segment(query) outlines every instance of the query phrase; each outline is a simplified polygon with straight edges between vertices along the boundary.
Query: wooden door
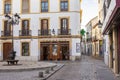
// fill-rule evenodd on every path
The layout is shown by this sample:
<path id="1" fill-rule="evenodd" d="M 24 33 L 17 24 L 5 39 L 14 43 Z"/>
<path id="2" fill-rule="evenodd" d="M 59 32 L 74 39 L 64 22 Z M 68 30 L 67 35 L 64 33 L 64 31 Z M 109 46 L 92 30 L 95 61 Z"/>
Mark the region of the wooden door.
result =
<path id="1" fill-rule="evenodd" d="M 10 43 L 4 43 L 3 46 L 3 60 L 7 60 L 11 50 L 12 50 L 12 44 Z"/>
<path id="2" fill-rule="evenodd" d="M 62 60 L 69 60 L 69 45 L 62 45 L 61 48 Z"/>
<path id="3" fill-rule="evenodd" d="M 45 45 L 47 44 L 43 45 L 45 44 L 41 45 L 41 60 L 49 60 L 50 55 L 49 54 L 50 50 L 49 52 L 50 48 L 49 45 Z"/>
<path id="4" fill-rule="evenodd" d="M 57 60 L 61 60 L 60 48 L 60 43 L 58 42 L 57 54 Z"/>
<path id="5" fill-rule="evenodd" d="M 118 28 L 118 37 L 117 35 L 118 39 L 118 71 L 120 74 L 120 28 Z"/>

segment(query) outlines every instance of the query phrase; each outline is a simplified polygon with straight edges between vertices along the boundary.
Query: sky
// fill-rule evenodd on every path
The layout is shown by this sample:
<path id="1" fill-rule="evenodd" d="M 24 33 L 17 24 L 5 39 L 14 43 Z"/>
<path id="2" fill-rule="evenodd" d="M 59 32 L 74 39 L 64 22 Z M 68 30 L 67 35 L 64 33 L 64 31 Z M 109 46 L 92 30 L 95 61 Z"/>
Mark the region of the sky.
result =
<path id="1" fill-rule="evenodd" d="M 82 16 L 82 22 L 81 27 L 84 28 L 84 27 L 90 20 L 98 15 L 98 5 L 97 1 L 99 0 L 82 0 L 82 4 L 81 7 L 83 11 Z"/>

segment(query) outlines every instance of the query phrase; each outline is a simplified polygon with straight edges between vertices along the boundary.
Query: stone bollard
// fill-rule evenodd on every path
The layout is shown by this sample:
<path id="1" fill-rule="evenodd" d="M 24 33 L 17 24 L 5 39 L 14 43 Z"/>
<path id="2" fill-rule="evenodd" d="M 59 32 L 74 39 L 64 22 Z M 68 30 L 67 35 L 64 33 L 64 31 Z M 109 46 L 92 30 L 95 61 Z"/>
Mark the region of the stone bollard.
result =
<path id="1" fill-rule="evenodd" d="M 51 71 L 54 71 L 54 69 L 55 68 L 51 67 Z"/>
<path id="2" fill-rule="evenodd" d="M 43 72 L 39 72 L 39 76 L 38 74 L 39 78 L 43 78 L 44 76 L 43 77 Z"/>
<path id="3" fill-rule="evenodd" d="M 49 74 L 49 69 L 48 69 L 44 72 L 47 74 Z"/>

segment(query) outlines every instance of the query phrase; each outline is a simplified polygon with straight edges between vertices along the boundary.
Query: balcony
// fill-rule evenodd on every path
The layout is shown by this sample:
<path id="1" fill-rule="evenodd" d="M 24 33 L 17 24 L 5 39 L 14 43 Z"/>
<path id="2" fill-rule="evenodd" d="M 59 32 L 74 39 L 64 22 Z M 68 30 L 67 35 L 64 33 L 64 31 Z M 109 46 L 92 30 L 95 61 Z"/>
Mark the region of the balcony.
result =
<path id="1" fill-rule="evenodd" d="M 12 36 L 12 31 L 1 31 L 1 36 L 3 37 L 4 36 L 5 37 Z"/>
<path id="2" fill-rule="evenodd" d="M 31 36 L 31 30 L 19 30 L 19 36 Z"/>
<path id="3" fill-rule="evenodd" d="M 51 35 L 51 29 L 48 29 L 44 30 L 38 30 L 38 36 L 47 36 Z"/>
<path id="4" fill-rule="evenodd" d="M 71 35 L 71 29 L 58 29 L 58 35 Z"/>
<path id="5" fill-rule="evenodd" d="M 88 39 L 85 41 L 90 42 L 92 41 L 92 38 L 86 38 Z"/>

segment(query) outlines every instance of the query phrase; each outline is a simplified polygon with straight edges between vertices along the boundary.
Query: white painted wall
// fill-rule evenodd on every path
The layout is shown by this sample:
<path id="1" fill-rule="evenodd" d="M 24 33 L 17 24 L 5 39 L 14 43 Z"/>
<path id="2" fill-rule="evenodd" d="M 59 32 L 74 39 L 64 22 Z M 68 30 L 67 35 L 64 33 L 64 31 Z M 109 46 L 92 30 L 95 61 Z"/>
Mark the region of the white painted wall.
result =
<path id="1" fill-rule="evenodd" d="M 109 59 L 109 55 L 110 51 L 109 53 L 110 49 L 109 51 L 110 46 L 109 45 L 110 43 L 108 35 L 105 35 L 104 38 L 106 41 L 106 49 L 104 53 L 104 61 L 107 66 L 109 64 L 108 57 Z"/>
<path id="2" fill-rule="evenodd" d="M 39 56 L 38 49 L 38 40 L 36 39 L 22 39 L 20 40 L 14 40 L 14 50 L 16 51 L 16 55 L 17 59 L 24 60 L 28 60 L 37 61 L 38 59 L 38 54 Z M 21 53 L 21 45 L 22 47 L 21 43 L 24 42 L 29 42 L 30 52 L 30 56 L 22 56 Z"/>
<path id="3" fill-rule="evenodd" d="M 3 10 L 3 0 L 0 0 L 0 16 L 2 14 Z"/>
<path id="4" fill-rule="evenodd" d="M 107 23 L 108 22 L 111 15 L 116 5 L 116 0 L 111 0 L 111 3 L 108 10 L 107 9 L 107 14 L 104 22 L 102 28 L 102 33 L 103 31 L 104 30 Z"/>
<path id="5" fill-rule="evenodd" d="M 40 1 L 42 0 L 30 0 L 30 12 L 35 13 L 40 13 Z"/>
<path id="6" fill-rule="evenodd" d="M 81 56 L 81 53 L 78 53 L 76 51 L 76 43 L 80 43 L 80 39 L 78 38 L 79 39 L 73 38 L 72 41 L 72 51 L 71 55 L 74 56 Z M 81 50 L 79 51 L 81 52 Z"/>
<path id="7" fill-rule="evenodd" d="M 59 1 L 61 0 L 49 0 L 50 4 L 49 2 L 50 6 L 49 10 L 50 9 L 49 11 L 52 12 L 59 12 L 60 10 L 60 6 L 58 5 L 60 5 Z"/>
<path id="8" fill-rule="evenodd" d="M 58 18 L 63 17 L 70 17 L 69 20 L 70 18 L 69 22 L 70 20 L 69 25 L 69 29 L 71 29 L 71 34 L 74 35 L 78 35 L 79 27 L 80 24 L 79 21 L 80 20 L 79 17 L 80 16 L 79 13 L 73 12 L 69 13 L 58 13 L 52 14 L 52 13 L 38 14 L 34 15 L 36 14 L 22 15 L 20 15 L 22 19 L 27 19 L 28 18 L 29 19 L 30 17 L 30 29 L 32 30 L 32 34 L 33 36 L 37 36 L 38 34 L 38 29 L 40 29 L 40 17 L 41 19 L 44 18 L 49 18 L 50 22 L 49 23 L 49 28 L 52 29 L 54 28 L 56 32 L 57 35 L 57 31 L 60 27 L 60 19 Z M 18 29 L 14 29 L 17 30 L 22 28 L 16 28 Z M 19 33 L 16 33 L 17 36 Z M 20 25 L 19 27 L 21 27 Z"/>
<path id="9" fill-rule="evenodd" d="M 40 0 L 30 0 L 30 12 L 33 13 L 40 13 L 40 8 L 41 10 L 40 5 Z M 50 8 L 49 7 L 50 10 L 48 11 L 53 12 L 59 12 L 60 10 L 60 0 L 49 0 L 49 4 Z M 80 9 L 80 1 L 78 0 L 74 1 L 76 0 L 69 0 L 70 2 L 69 6 L 70 6 L 69 10 L 70 8 L 70 11 L 79 11 Z M 15 4 L 13 5 L 12 6 L 12 9 L 13 13 L 20 13 L 21 9 L 20 10 L 21 6 L 21 0 L 12 0 L 14 2 L 12 4 Z M 0 5 L 1 7 L 0 8 L 3 8 L 2 7 L 2 5 Z M 2 3 L 2 0 L 1 1 L 0 3 Z M 1 11 L 2 9 L 0 9 Z"/>
<path id="10" fill-rule="evenodd" d="M 80 0 L 75 0 L 77 1 L 73 0 L 69 0 L 70 2 L 70 11 L 80 11 Z"/>
<path id="11" fill-rule="evenodd" d="M 80 25 L 80 15 L 79 11 L 80 7 L 79 7 L 80 5 L 79 0 L 73 1 L 75 0 L 69 0 L 70 2 L 70 11 L 73 11 L 71 12 L 59 12 L 60 6 L 60 0 L 52 0 L 48 1 L 50 2 L 50 11 L 49 11 L 50 13 L 40 13 L 40 1 L 38 0 L 30 0 L 30 8 L 31 8 L 30 10 L 32 14 L 20 14 L 21 19 L 25 19 L 23 18 L 28 19 L 26 18 L 30 19 L 30 29 L 32 30 L 32 34 L 33 36 L 37 36 L 38 34 L 38 29 L 40 29 L 40 20 L 38 19 L 43 18 L 50 18 L 50 25 L 49 25 L 52 30 L 54 28 L 56 30 L 56 34 L 57 34 L 57 30 L 60 26 L 60 25 L 59 21 L 60 22 L 59 18 L 62 17 L 70 17 L 69 28 L 69 30 L 70 28 L 73 35 L 78 35 L 78 33 Z M 12 0 L 12 12 L 13 14 L 17 13 L 21 13 L 21 0 Z M 19 36 L 19 30 L 21 30 L 21 22 L 20 20 L 20 24 L 16 26 L 14 26 L 14 36 Z M 0 9 L 0 13 L 2 13 L 2 5 L 0 5 L 1 6 Z M 1 25 L 2 24 L 1 22 L 1 18 L 0 21 Z M 51 13 L 52 12 L 57 12 L 55 13 Z M 4 15 L 1 16 L 4 18 Z M 2 2 L 2 1 L 0 2 L 1 4 Z"/>
<path id="12" fill-rule="evenodd" d="M 12 0 L 13 4 L 12 2 L 12 12 L 13 14 L 17 13 L 21 13 L 21 0 Z"/>
<path id="13" fill-rule="evenodd" d="M 70 20 L 69 25 L 69 29 L 71 29 L 71 34 L 74 35 L 78 35 L 78 33 L 80 25 L 80 15 L 79 11 L 80 9 L 80 5 L 79 0 L 69 0 L 70 2 L 70 7 L 68 12 L 60 12 L 60 0 L 49 0 L 50 8 L 48 9 L 50 9 L 48 13 L 41 13 L 40 10 L 40 0 L 30 0 L 30 13 L 26 14 L 21 14 L 21 4 L 21 0 L 12 0 L 12 12 L 13 14 L 18 13 L 20 13 L 19 16 L 20 14 L 21 19 L 30 19 L 30 30 L 32 30 L 32 36 L 38 36 L 38 31 L 40 28 L 40 18 L 49 18 L 50 22 L 49 23 L 49 28 L 52 29 L 54 28 L 57 36 L 57 31 L 60 27 L 60 19 L 59 19 L 60 17 L 64 18 L 65 17 L 69 17 Z M 40 51 L 39 51 L 38 47 L 39 43 L 38 45 L 38 39 L 14 39 L 14 50 L 17 51 L 16 56 L 17 54 L 17 59 L 22 60 L 39 60 Z M 30 56 L 21 56 L 21 42 L 30 42 Z M 73 56 L 78 56 L 82 55 L 80 53 L 76 53 L 76 43 L 80 43 L 80 39 L 79 38 L 77 39 L 78 38 L 73 38 L 72 41 L 72 47 L 71 51 L 70 51 Z M 0 0 L 0 37 L 1 35 L 1 31 L 3 30 L 3 26 L 2 21 L 5 20 L 4 15 L 1 15 L 3 11 L 3 4 L 3 0 Z M 20 25 L 16 25 L 12 26 L 14 27 L 14 36 L 17 37 L 19 36 L 19 30 L 21 30 L 21 20 L 19 24 Z M 4 53 L 0 53 L 0 57 L 2 54 Z"/>

